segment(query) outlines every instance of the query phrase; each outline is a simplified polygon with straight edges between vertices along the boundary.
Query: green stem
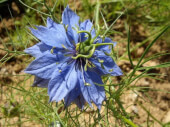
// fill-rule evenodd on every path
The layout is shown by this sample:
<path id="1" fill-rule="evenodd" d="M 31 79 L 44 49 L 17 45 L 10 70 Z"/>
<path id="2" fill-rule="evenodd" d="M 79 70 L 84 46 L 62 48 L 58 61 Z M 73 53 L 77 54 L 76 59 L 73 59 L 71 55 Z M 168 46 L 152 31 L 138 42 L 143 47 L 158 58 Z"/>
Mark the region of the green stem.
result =
<path id="1" fill-rule="evenodd" d="M 32 6 L 29 6 L 26 4 L 21 0 L 19 0 L 19 2 L 28 8 L 33 9 L 31 10 L 37 11 L 37 12 L 47 16 L 51 16 L 50 15 L 36 9 L 31 7 Z"/>
<path id="2" fill-rule="evenodd" d="M 27 54 L 25 52 L 21 51 L 11 51 L 7 49 L 0 48 L 0 50 L 3 50 L 9 53 L 10 53 L 23 54 Z"/>
<path id="3" fill-rule="evenodd" d="M 130 28 L 129 26 L 128 37 L 128 43 L 127 48 L 129 60 L 131 64 L 132 68 L 134 68 L 133 62 L 131 56 L 130 52 L 131 54 L 130 49 Z"/>
<path id="4" fill-rule="evenodd" d="M 168 27 L 165 27 L 163 31 L 149 44 L 140 58 L 137 64 L 133 70 L 133 71 L 130 76 L 128 80 L 128 85 L 131 80 L 137 69 L 140 65 L 141 62 L 149 50 L 152 46 L 158 39 L 162 34 L 170 28 L 170 26 L 166 26 Z"/>
<path id="5" fill-rule="evenodd" d="M 123 116 L 119 116 L 123 119 L 123 121 L 132 127 L 139 127 L 135 124 L 130 120 Z"/>
<path id="6" fill-rule="evenodd" d="M 138 103 L 139 105 L 140 106 L 147 112 L 149 116 L 162 126 L 163 126 L 163 123 L 162 123 L 153 116 L 145 107 L 146 106 L 141 105 L 143 104 Z"/>
<path id="7" fill-rule="evenodd" d="M 53 9 L 51 12 L 51 9 L 47 6 L 46 1 L 47 0 L 44 0 L 44 4 L 48 11 L 49 11 L 51 16 L 52 16 L 52 19 L 58 23 L 60 22 L 55 18 L 55 17 L 53 13 Z"/>

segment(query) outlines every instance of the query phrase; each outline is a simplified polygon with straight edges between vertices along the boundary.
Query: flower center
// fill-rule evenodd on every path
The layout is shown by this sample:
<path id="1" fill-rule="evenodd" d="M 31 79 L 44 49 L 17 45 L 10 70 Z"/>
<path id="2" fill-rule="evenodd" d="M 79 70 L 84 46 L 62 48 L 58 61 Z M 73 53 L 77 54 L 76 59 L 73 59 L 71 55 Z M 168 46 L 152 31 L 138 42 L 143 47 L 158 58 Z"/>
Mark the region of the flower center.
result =
<path id="1" fill-rule="evenodd" d="M 76 46 L 76 50 L 78 53 L 79 49 L 80 43 L 77 43 Z"/>
<path id="2" fill-rule="evenodd" d="M 76 44 L 76 56 L 71 57 L 74 59 L 83 58 L 84 58 L 88 59 L 92 57 L 94 53 L 96 48 L 100 46 L 109 45 L 112 47 L 112 53 L 113 51 L 113 47 L 114 47 L 113 43 L 102 43 L 104 42 L 100 43 L 94 43 L 94 41 L 99 37 L 99 33 L 98 31 L 96 35 L 93 39 L 91 33 L 87 31 L 78 31 L 78 33 L 85 33 L 89 36 L 88 37 L 84 42 L 79 42 L 81 43 Z"/>

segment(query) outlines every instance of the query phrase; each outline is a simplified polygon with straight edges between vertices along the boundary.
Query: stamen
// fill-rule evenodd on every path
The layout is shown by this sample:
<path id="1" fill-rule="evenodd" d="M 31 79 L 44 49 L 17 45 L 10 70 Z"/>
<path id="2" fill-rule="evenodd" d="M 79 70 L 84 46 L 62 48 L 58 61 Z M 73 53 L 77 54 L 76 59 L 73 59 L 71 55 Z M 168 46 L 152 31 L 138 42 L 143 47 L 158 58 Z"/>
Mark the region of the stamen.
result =
<path id="1" fill-rule="evenodd" d="M 64 54 L 64 56 L 67 56 L 65 57 L 69 56 L 73 56 L 73 54 Z"/>
<path id="2" fill-rule="evenodd" d="M 102 69 L 105 69 L 103 64 L 104 62 L 104 60 L 100 59 L 98 59 L 98 61 L 101 65 Z"/>
<path id="3" fill-rule="evenodd" d="M 105 69 L 103 63 L 101 63 L 101 68 L 104 69 Z"/>
<path id="4" fill-rule="evenodd" d="M 113 72 L 113 69 L 110 69 L 109 72 Z"/>
<path id="5" fill-rule="evenodd" d="M 91 62 L 89 60 L 88 65 L 89 68 L 94 68 L 96 66 Z"/>
<path id="6" fill-rule="evenodd" d="M 68 49 L 63 45 L 62 43 L 62 47 L 65 49 Z"/>
<path id="7" fill-rule="evenodd" d="M 87 33 L 84 37 L 88 37 Z"/>
<path id="8" fill-rule="evenodd" d="M 90 84 L 85 81 L 83 68 L 82 65 L 82 60 L 80 58 L 81 66 L 80 64 L 81 68 L 82 72 L 81 70 L 82 74 L 84 85 L 89 86 L 91 86 L 91 84 Z"/>
<path id="9" fill-rule="evenodd" d="M 63 70 L 59 70 L 60 74 L 62 71 Z"/>
<path id="10" fill-rule="evenodd" d="M 76 23 L 75 25 L 77 29 L 78 32 L 79 28 L 79 27 Z"/>
<path id="11" fill-rule="evenodd" d="M 94 27 L 93 25 L 90 30 L 90 34 L 91 33 Z"/>
<path id="12" fill-rule="evenodd" d="M 104 63 L 104 60 L 100 59 L 98 59 L 99 64 L 100 63 Z"/>
<path id="13" fill-rule="evenodd" d="M 105 38 L 106 37 L 102 35 L 100 36 L 102 39 L 102 44 L 104 42 Z"/>
<path id="14" fill-rule="evenodd" d="M 68 28 L 68 24 L 66 25 L 64 25 L 64 27 L 67 33 Z"/>
<path id="15" fill-rule="evenodd" d="M 87 86 L 91 86 L 91 84 L 87 83 L 84 84 Z"/>
<path id="16" fill-rule="evenodd" d="M 79 28 L 79 27 L 76 23 L 74 28 L 73 26 L 72 29 L 76 31 L 78 34 Z"/>
<path id="17" fill-rule="evenodd" d="M 57 47 L 52 47 L 51 52 L 50 50 L 51 54 L 54 54 L 54 49 Z"/>
<path id="18" fill-rule="evenodd" d="M 88 61 L 88 59 L 86 59 L 86 64 L 85 62 L 84 70 L 87 71 Z"/>
<path id="19" fill-rule="evenodd" d="M 106 56 L 110 56 L 111 54 L 108 53 L 103 51 Z"/>

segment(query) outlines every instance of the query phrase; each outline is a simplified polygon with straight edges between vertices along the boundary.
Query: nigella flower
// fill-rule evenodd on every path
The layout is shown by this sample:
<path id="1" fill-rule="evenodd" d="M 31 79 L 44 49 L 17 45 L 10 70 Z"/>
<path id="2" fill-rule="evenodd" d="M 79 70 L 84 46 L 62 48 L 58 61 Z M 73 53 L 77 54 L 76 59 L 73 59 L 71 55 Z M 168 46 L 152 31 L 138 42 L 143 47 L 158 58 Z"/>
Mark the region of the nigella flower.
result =
<path id="1" fill-rule="evenodd" d="M 39 43 L 25 50 L 26 53 L 30 54 L 36 58 L 27 68 L 25 72 L 30 74 L 35 75 L 35 80 L 32 86 L 47 87 L 48 89 L 48 94 L 50 98 L 50 102 L 55 101 L 57 102 L 63 99 L 66 107 L 73 102 L 77 104 L 79 108 L 83 108 L 86 101 L 92 106 L 92 102 L 100 109 L 103 101 L 105 100 L 105 93 L 104 86 L 102 81 L 101 76 L 105 75 L 118 76 L 123 74 L 120 69 L 109 55 L 112 51 L 115 44 L 111 39 L 106 37 L 104 38 L 99 37 L 99 34 L 94 29 L 92 24 L 89 19 L 79 23 L 79 17 L 67 6 L 64 11 L 62 15 L 62 23 L 60 24 L 55 23 L 51 18 L 47 18 L 47 27 L 41 26 L 36 26 L 37 29 L 30 28 L 33 35 L 37 37 L 40 41 Z"/>

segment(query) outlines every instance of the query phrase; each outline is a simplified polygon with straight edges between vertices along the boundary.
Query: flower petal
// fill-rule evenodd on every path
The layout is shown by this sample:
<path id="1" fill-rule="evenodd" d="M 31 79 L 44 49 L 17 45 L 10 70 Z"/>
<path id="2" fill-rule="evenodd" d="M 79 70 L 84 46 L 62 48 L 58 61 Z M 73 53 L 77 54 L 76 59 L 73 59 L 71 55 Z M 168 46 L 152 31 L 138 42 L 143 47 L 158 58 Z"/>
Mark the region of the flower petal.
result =
<path id="1" fill-rule="evenodd" d="M 46 87 L 48 87 L 49 79 L 43 79 L 35 76 L 34 81 L 35 82 L 31 85 L 34 87 L 48 88 Z"/>
<path id="2" fill-rule="evenodd" d="M 36 25 L 37 29 L 30 28 L 31 31 L 33 35 L 37 36 L 36 37 L 47 45 L 54 47 L 61 48 L 63 48 L 63 45 L 68 48 L 71 47 L 72 47 L 72 45 L 69 41 L 68 39 L 64 28 L 63 25 L 59 24 L 57 24 L 57 28 L 56 26 L 54 30 L 54 28 L 52 29 L 46 28 L 48 27 L 41 26 L 37 26 Z"/>
<path id="3" fill-rule="evenodd" d="M 80 86 L 83 96 L 85 99 L 90 105 L 91 106 L 92 106 L 91 103 L 92 100 L 100 110 L 103 100 L 104 102 L 105 97 L 105 93 L 104 88 L 103 86 L 95 85 L 94 83 L 100 84 L 104 84 L 103 83 L 100 76 L 94 72 L 86 71 L 88 72 L 84 72 L 85 75 L 84 76 L 86 83 L 88 83 L 91 85 L 89 86 L 85 85 L 83 81 L 83 77 L 82 77 L 80 81 L 81 81 Z M 82 76 L 84 75 L 80 75 Z"/>
<path id="4" fill-rule="evenodd" d="M 72 11 L 69 7 L 70 6 L 67 6 L 64 11 L 62 15 L 62 20 L 63 24 L 68 25 L 67 29 L 68 33 L 68 35 L 74 39 L 75 43 L 78 43 L 78 38 L 79 36 L 76 30 L 74 30 L 78 28 L 76 27 L 79 27 L 79 16 L 77 16 L 77 14 Z"/>
<path id="5" fill-rule="evenodd" d="M 77 83 L 74 89 L 71 90 L 64 99 L 65 105 L 65 107 L 68 107 L 77 97 L 81 94 L 80 85 L 78 81 L 77 82 Z"/>
<path id="6" fill-rule="evenodd" d="M 61 63 L 60 62 L 66 59 L 65 58 L 63 55 L 64 54 L 59 53 L 56 55 L 51 54 L 49 51 L 44 52 L 46 53 L 42 53 L 44 54 L 34 60 L 26 69 L 25 72 L 26 73 L 32 74 L 38 77 L 45 79 L 50 79 L 52 74 L 57 67 L 58 66 L 60 65 L 57 65 L 57 62 Z"/>
<path id="7" fill-rule="evenodd" d="M 94 30 L 93 25 L 91 21 L 90 20 L 86 20 L 80 24 L 80 30 L 84 30 L 90 32 L 91 31 L 92 38 L 96 37 L 95 36 L 95 28 Z M 84 42 L 87 38 L 86 35 L 88 34 L 85 33 L 81 33 L 80 36 L 80 42 Z"/>
<path id="8" fill-rule="evenodd" d="M 89 60 L 99 69 L 97 70 L 99 70 L 104 74 L 102 75 L 106 75 L 109 74 L 113 76 L 119 76 L 123 74 L 120 68 L 119 68 L 111 57 L 106 55 L 101 51 L 95 51 L 94 56 L 94 57 Z M 102 65 L 99 61 L 99 60 L 103 60 L 103 67 Z"/>
<path id="9" fill-rule="evenodd" d="M 80 94 L 74 101 L 79 108 L 82 109 L 83 109 L 85 104 L 85 100 L 82 94 Z"/>
<path id="10" fill-rule="evenodd" d="M 53 49 L 52 48 L 52 47 L 45 44 L 41 42 L 37 43 L 39 44 L 35 44 L 35 45 L 24 50 L 24 52 L 26 52 L 28 54 L 33 55 L 31 56 L 37 57 L 41 56 L 45 51 Z"/>
<path id="11" fill-rule="evenodd" d="M 51 79 L 49 83 L 48 89 L 48 93 L 50 97 L 50 102 L 55 100 L 57 102 L 63 99 L 70 91 L 74 89 L 78 81 L 77 72 L 74 65 L 76 63 L 74 62 L 70 64 L 71 65 L 65 64 L 62 68 L 64 69 L 61 72 L 57 71 L 54 72 Z"/>
<path id="12" fill-rule="evenodd" d="M 51 18 L 48 17 L 47 20 L 47 27 L 51 29 L 55 28 L 55 26 L 56 28 L 58 24 L 54 22 Z"/>

